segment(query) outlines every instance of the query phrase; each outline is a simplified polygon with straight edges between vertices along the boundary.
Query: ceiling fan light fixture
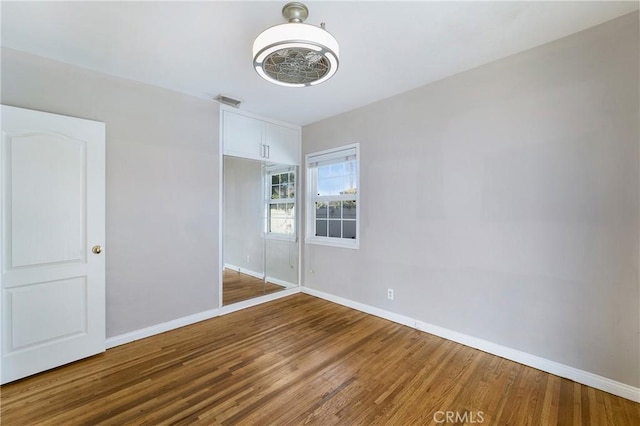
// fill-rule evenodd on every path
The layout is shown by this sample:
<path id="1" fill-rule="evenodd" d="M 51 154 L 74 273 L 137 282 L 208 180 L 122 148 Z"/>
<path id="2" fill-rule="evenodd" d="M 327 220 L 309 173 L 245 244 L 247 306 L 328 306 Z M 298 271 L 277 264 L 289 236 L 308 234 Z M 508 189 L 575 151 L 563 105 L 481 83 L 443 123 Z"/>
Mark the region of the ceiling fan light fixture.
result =
<path id="1" fill-rule="evenodd" d="M 253 45 L 253 61 L 254 67 L 259 75 L 266 80 L 276 84 L 291 87 L 302 87 L 319 84 L 331 78 L 337 71 L 339 64 L 339 45 L 334 37 L 322 27 L 318 27 L 302 23 L 308 17 L 308 10 L 303 3 L 294 2 L 286 4 L 283 8 L 282 15 L 290 22 L 269 28 L 258 35 Z"/>

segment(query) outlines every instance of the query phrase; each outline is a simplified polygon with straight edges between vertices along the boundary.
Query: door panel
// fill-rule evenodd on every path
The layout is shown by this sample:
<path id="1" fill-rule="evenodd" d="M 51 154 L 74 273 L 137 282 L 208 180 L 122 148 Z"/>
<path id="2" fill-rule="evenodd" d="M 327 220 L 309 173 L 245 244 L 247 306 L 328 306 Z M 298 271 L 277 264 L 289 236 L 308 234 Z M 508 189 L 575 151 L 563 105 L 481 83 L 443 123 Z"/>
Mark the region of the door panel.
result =
<path id="1" fill-rule="evenodd" d="M 10 229 L 11 260 L 10 264 L 12 268 L 58 262 L 85 261 L 85 227 L 86 199 L 84 186 L 86 165 L 83 142 L 45 133 L 33 133 L 23 135 L 9 136 L 7 142 L 10 153 L 11 165 L 6 178 L 11 189 L 9 202 L 11 206 Z"/>
<path id="2" fill-rule="evenodd" d="M 86 277 L 78 277 L 69 279 L 12 288 L 7 291 L 8 296 L 7 307 L 10 313 L 12 326 L 10 339 L 11 345 L 7 350 L 8 353 L 24 349 L 29 346 L 45 343 L 79 334 L 86 333 L 86 291 Z M 33 315 L 33 311 L 41 313 L 37 316 Z"/>
<path id="3" fill-rule="evenodd" d="M 1 186 L 2 190 L 2 268 L 1 283 L 2 353 L 1 376 L 4 383 L 104 351 L 105 347 L 105 253 L 94 254 L 91 250 L 94 245 L 104 246 L 105 150 L 105 128 L 103 123 L 11 107 L 2 106 Z"/>

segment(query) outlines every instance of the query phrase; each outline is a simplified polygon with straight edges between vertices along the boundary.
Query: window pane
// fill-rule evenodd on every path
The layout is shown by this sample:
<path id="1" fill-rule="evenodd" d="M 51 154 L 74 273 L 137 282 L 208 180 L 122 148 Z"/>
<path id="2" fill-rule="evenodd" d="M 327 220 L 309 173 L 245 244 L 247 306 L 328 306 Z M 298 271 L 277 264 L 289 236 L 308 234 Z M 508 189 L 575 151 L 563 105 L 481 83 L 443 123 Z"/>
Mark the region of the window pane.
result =
<path id="1" fill-rule="evenodd" d="M 320 202 L 316 202 L 316 218 L 320 219 L 321 218 L 327 218 L 327 203 Z"/>
<path id="2" fill-rule="evenodd" d="M 293 221 L 289 218 L 283 218 L 285 219 L 281 219 L 281 225 L 280 223 L 281 228 L 280 233 L 285 234 L 293 234 Z"/>
<path id="3" fill-rule="evenodd" d="M 291 203 L 281 204 L 271 204 L 269 207 L 269 232 L 284 234 L 293 234 L 295 230 L 294 211 L 295 204 Z"/>
<path id="4" fill-rule="evenodd" d="M 294 226 L 294 224 L 291 219 L 288 219 L 285 224 L 285 234 L 291 235 L 295 233 Z"/>
<path id="5" fill-rule="evenodd" d="M 339 202 L 329 202 L 329 218 L 336 219 L 340 219 L 341 217 L 341 202 L 337 201 Z"/>
<path id="6" fill-rule="evenodd" d="M 329 237 L 335 237 L 340 238 L 341 236 L 341 223 L 343 223 L 339 220 L 329 220 Z"/>
<path id="7" fill-rule="evenodd" d="M 343 202 L 343 218 L 346 219 L 356 219 L 356 201 L 354 200 L 352 201 L 347 201 Z"/>
<path id="8" fill-rule="evenodd" d="M 357 184 L 356 180 L 357 172 L 357 164 L 355 160 L 354 161 L 350 161 L 345 164 L 345 181 L 346 193 L 355 194 L 357 191 Z"/>
<path id="9" fill-rule="evenodd" d="M 330 177 L 331 177 L 331 171 L 330 166 L 319 166 L 318 169 L 318 178 L 320 179 L 324 179 Z"/>
<path id="10" fill-rule="evenodd" d="M 317 195 L 323 195 L 355 194 L 357 191 L 356 172 L 356 161 L 349 161 L 347 162 L 318 167 L 318 176 Z"/>
<path id="11" fill-rule="evenodd" d="M 333 183 L 334 179 L 329 178 L 326 178 L 322 179 L 318 179 L 317 192 L 318 195 L 329 195 L 334 193 L 335 191 Z"/>
<path id="12" fill-rule="evenodd" d="M 351 176 L 347 176 L 343 178 L 343 181 L 341 194 L 356 194 L 357 192 L 355 177 Z"/>
<path id="13" fill-rule="evenodd" d="M 276 199 L 295 198 L 295 172 L 284 172 L 280 173 L 272 174 L 270 179 L 271 191 L 271 199 Z"/>
<path id="14" fill-rule="evenodd" d="M 278 210 L 278 205 L 274 204 L 270 205 L 269 206 L 269 221 L 268 219 L 269 227 L 269 232 L 279 232 L 278 230 L 281 226 Z"/>
<path id="15" fill-rule="evenodd" d="M 345 177 L 330 177 L 332 178 L 320 179 L 318 181 L 318 195 L 339 195 L 345 191 Z"/>
<path id="16" fill-rule="evenodd" d="M 318 169 L 318 178 L 325 178 L 340 177 L 350 173 L 350 169 L 345 169 L 345 165 L 353 162 L 342 162 L 340 163 L 336 163 L 327 165 L 319 166 Z"/>
<path id="17" fill-rule="evenodd" d="M 343 238 L 351 239 L 355 239 L 356 237 L 356 222 L 354 221 L 343 221 Z"/>
<path id="18" fill-rule="evenodd" d="M 270 222 L 271 226 L 270 232 L 274 233 L 285 234 L 287 233 L 286 228 L 286 222 L 282 219 L 276 218 L 272 218 Z"/>
<path id="19" fill-rule="evenodd" d="M 343 176 L 345 174 L 344 167 L 344 163 L 338 163 L 336 164 L 332 164 L 328 167 L 330 167 L 330 176 L 335 176 L 335 177 L 339 176 Z"/>
<path id="20" fill-rule="evenodd" d="M 327 220 L 316 220 L 316 231 L 315 235 L 318 236 L 322 236 L 326 237 L 327 235 Z"/>

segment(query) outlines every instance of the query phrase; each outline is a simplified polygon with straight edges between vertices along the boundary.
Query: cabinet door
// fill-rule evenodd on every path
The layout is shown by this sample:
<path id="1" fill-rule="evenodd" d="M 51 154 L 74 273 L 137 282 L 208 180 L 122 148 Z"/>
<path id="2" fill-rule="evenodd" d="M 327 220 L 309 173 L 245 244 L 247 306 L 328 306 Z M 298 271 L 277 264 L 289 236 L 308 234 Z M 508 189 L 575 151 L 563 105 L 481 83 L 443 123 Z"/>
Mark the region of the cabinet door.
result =
<path id="1" fill-rule="evenodd" d="M 263 121 L 233 113 L 228 111 L 223 111 L 223 151 L 225 155 L 261 160 L 263 157 L 263 149 L 262 145 L 264 126 Z"/>
<path id="2" fill-rule="evenodd" d="M 300 161 L 300 130 L 270 123 L 266 123 L 266 127 L 265 144 L 268 148 L 266 154 L 267 160 L 276 163 L 294 165 L 298 165 Z"/>

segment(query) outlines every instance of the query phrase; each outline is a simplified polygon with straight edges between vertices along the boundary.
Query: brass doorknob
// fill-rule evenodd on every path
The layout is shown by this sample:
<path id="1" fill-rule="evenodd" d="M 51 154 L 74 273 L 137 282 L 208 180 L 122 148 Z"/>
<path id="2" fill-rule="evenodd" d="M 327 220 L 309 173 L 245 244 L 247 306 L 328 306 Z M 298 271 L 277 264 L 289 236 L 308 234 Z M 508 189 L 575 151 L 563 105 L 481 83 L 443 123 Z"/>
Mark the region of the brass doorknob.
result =
<path id="1" fill-rule="evenodd" d="M 92 248 L 92 252 L 95 254 L 100 254 L 102 251 L 102 247 L 100 245 L 96 245 Z"/>

